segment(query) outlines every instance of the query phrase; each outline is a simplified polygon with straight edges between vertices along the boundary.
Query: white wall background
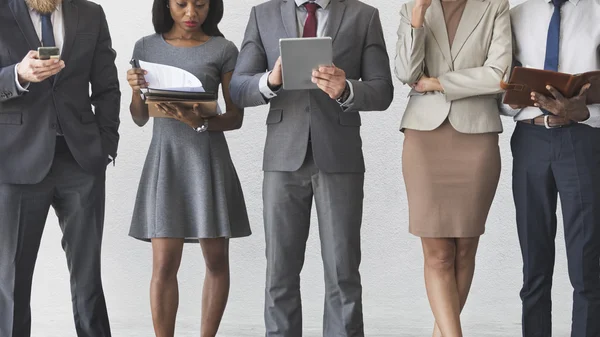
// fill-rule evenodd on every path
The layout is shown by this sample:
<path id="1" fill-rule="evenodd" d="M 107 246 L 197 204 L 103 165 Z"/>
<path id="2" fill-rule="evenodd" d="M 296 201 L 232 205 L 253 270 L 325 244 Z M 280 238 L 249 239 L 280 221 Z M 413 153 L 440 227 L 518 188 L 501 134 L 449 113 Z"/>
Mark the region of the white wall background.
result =
<path id="1" fill-rule="evenodd" d="M 432 319 L 426 296 L 422 274 L 422 254 L 419 240 L 408 234 L 407 200 L 401 170 L 402 136 L 398 128 L 408 91 L 395 79 L 395 101 L 386 112 L 363 113 L 362 133 L 367 166 L 362 244 L 363 260 L 361 268 L 364 288 L 364 315 L 367 337 L 430 336 Z M 131 91 L 124 79 L 134 43 L 140 37 L 151 33 L 151 0 L 120 1 L 116 0 L 99 0 L 106 12 L 118 57 L 117 61 L 123 93 L 121 143 L 116 167 L 110 166 L 107 175 L 107 208 L 103 254 L 103 278 L 113 333 L 115 337 L 153 336 L 148 296 L 151 267 L 151 246 L 127 236 L 140 174 L 151 136 L 151 124 L 141 129 L 133 124 L 128 111 Z M 521 257 L 516 233 L 511 190 L 511 158 L 509 139 L 514 127 L 512 121 L 505 120 L 505 130 L 500 139 L 503 169 L 499 188 L 480 247 L 477 270 L 470 298 L 462 316 L 466 336 L 503 337 L 520 335 L 520 313 Z M 261 158 L 265 135 L 266 106 L 247 110 L 243 129 L 227 134 L 231 150 L 245 193 L 253 232 L 250 238 L 233 240 L 231 245 L 232 288 L 220 335 L 226 337 L 264 336 L 262 313 L 265 265 L 261 196 Z M 53 212 L 49 217 L 36 269 L 32 302 L 33 318 L 33 337 L 75 337 L 71 308 L 68 273 L 60 242 L 61 234 Z M 179 277 L 181 297 L 176 336 L 199 336 L 201 294 L 204 266 L 199 245 L 191 244 L 186 247 Z M 323 276 L 316 219 L 314 215 L 302 279 L 306 337 L 320 336 L 323 301 Z M 569 336 L 571 301 L 571 288 L 568 281 L 562 228 L 557 235 L 557 260 L 554 292 L 554 337 Z M 225 16 L 220 27 L 226 36 L 240 46 L 251 7 L 263 0 L 225 0 Z M 399 7 L 403 0 L 365 0 L 379 8 L 391 62 L 394 56 Z"/>

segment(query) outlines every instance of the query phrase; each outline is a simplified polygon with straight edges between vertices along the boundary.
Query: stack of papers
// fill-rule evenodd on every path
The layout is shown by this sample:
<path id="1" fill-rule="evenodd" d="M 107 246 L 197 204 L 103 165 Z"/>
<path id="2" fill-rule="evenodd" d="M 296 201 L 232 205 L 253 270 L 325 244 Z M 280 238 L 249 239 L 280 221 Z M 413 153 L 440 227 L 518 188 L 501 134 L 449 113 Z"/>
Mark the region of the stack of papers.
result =
<path id="1" fill-rule="evenodd" d="M 148 72 L 145 76 L 146 82 L 150 83 L 151 87 L 142 89 L 142 97 L 148 105 L 150 117 L 168 117 L 154 106 L 157 103 L 173 103 L 182 104 L 190 108 L 195 105 L 199 104 L 204 113 L 219 115 L 223 114 L 217 102 L 217 94 L 213 92 L 206 92 L 203 87 L 201 81 L 195 76 L 185 70 L 176 67 L 160 64 L 141 61 L 137 61 L 140 67 Z"/>

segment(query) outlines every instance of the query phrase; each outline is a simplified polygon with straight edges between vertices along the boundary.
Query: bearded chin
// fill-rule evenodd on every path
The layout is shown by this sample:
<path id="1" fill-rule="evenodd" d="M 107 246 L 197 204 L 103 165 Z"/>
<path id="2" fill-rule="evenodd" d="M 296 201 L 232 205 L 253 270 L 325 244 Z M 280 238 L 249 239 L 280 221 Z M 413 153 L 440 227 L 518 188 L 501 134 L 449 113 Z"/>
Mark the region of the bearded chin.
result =
<path id="1" fill-rule="evenodd" d="M 26 4 L 32 9 L 42 14 L 49 14 L 55 11 L 58 6 L 62 1 L 63 0 L 25 0 Z"/>

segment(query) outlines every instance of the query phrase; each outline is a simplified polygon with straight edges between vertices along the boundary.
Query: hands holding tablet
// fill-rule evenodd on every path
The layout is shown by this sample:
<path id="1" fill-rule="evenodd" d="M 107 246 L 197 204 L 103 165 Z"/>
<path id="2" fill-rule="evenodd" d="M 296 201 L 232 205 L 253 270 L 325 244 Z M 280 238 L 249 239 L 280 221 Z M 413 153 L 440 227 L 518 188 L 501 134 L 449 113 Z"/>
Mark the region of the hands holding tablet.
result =
<path id="1" fill-rule="evenodd" d="M 322 66 L 312 72 L 311 77 L 311 81 L 317 85 L 320 89 L 329 95 L 331 99 L 338 99 L 343 93 L 347 85 L 345 72 L 341 69 L 334 66 Z M 275 91 L 279 89 L 283 83 L 281 55 L 277 60 L 268 78 L 267 82 L 270 89 Z"/>
<path id="2" fill-rule="evenodd" d="M 323 66 L 316 70 L 312 72 L 312 82 L 316 84 L 323 91 L 329 95 L 331 99 L 337 99 L 341 96 L 345 89 L 347 85 L 345 72 L 341 69 L 334 66 Z"/>

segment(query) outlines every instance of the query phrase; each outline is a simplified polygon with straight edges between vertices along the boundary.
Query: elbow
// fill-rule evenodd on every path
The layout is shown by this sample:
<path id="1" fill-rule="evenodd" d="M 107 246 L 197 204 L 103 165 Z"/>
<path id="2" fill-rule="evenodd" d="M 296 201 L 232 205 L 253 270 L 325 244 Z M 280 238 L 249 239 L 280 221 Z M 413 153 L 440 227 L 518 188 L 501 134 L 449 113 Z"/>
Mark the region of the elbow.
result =
<path id="1" fill-rule="evenodd" d="M 395 74 L 398 80 L 405 85 L 417 83 L 422 76 L 424 72 L 419 68 L 414 68 L 410 70 L 406 70 L 410 67 L 403 66 L 399 66 L 398 63 L 395 68 Z"/>
<path id="2" fill-rule="evenodd" d="M 146 125 L 147 121 L 148 120 L 143 120 L 135 118 L 133 118 L 134 123 L 139 127 L 142 127 Z"/>
<path id="3" fill-rule="evenodd" d="M 241 128 L 243 124 L 243 116 L 239 116 L 241 117 L 237 118 L 233 126 L 232 130 L 237 130 L 241 129 Z"/>
<path id="4" fill-rule="evenodd" d="M 229 87 L 230 96 L 232 101 L 236 106 L 241 107 L 243 106 L 243 103 L 241 91 L 241 86 L 236 79 L 235 75 L 231 81 Z"/>
<path id="5" fill-rule="evenodd" d="M 387 110 L 390 107 L 394 97 L 394 87 L 392 82 L 390 80 L 390 83 L 389 83 L 383 99 L 380 102 L 381 104 L 378 110 L 383 111 Z"/>

